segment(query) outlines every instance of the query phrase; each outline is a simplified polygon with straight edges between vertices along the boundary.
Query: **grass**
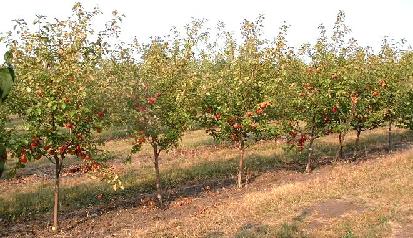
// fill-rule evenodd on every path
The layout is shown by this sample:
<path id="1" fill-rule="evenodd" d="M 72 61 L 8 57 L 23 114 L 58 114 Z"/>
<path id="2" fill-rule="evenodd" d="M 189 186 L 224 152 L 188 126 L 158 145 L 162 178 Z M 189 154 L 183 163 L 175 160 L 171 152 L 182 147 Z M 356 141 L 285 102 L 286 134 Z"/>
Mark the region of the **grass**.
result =
<path id="1" fill-rule="evenodd" d="M 329 199 L 348 200 L 354 201 L 364 209 L 359 211 L 335 217 L 318 216 L 317 212 L 304 218 L 302 222 L 310 227 L 313 222 L 318 219 L 323 220 L 313 229 L 306 229 L 306 233 L 310 234 L 314 237 L 339 237 L 352 235 L 359 237 L 387 237 L 391 231 L 390 220 L 395 221 L 412 213 L 413 186 L 410 182 L 413 178 L 413 152 L 392 158 L 384 158 L 374 163 L 366 163 L 361 165 L 343 164 L 332 168 L 328 171 L 303 181 L 289 183 L 273 186 L 270 190 L 256 191 L 251 191 L 239 199 L 229 199 L 211 210 L 209 214 L 184 219 L 179 221 L 185 224 L 191 223 L 202 224 L 201 228 L 195 229 L 191 228 L 178 231 L 188 237 L 196 237 L 208 230 L 215 229 L 217 223 L 224 231 L 225 237 L 235 233 L 244 222 L 263 224 L 272 227 L 279 227 L 283 233 L 299 232 L 303 228 L 298 225 L 291 227 L 282 224 L 292 222 L 297 215 L 307 208 Z M 153 229 L 153 233 L 157 233 L 163 230 L 173 230 L 174 222 Z"/>
<path id="2" fill-rule="evenodd" d="M 140 194 L 154 191 L 155 176 L 154 178 L 153 168 L 146 164 L 137 170 L 133 165 L 126 165 L 127 169 L 121 176 L 121 179 L 125 185 L 125 190 L 114 191 L 103 183 L 86 178 L 82 178 L 83 182 L 81 184 L 78 178 L 73 178 L 63 179 L 62 184 L 62 195 L 63 209 L 71 210 L 98 204 L 106 201 L 100 201 L 95 198 L 99 193 L 105 193 L 107 202 L 114 197 L 121 197 L 124 199 L 130 199 Z M 237 173 L 237 158 L 235 154 L 223 161 L 217 160 L 206 162 L 200 162 L 191 166 L 175 167 L 175 162 L 162 170 L 162 184 L 165 189 L 172 189 L 184 185 L 188 186 L 206 182 L 209 180 L 215 181 L 220 180 L 230 179 Z M 10 189 L 7 194 L 5 190 L 0 196 L 1 202 L 0 206 L 1 217 L 6 218 L 15 218 L 18 216 L 29 216 L 48 211 L 53 198 L 52 195 L 52 181 L 45 181 L 44 183 L 32 184 L 20 187 L 18 190 L 13 190 L 13 195 L 10 194 Z M 252 155 L 246 161 L 247 167 L 252 171 L 257 172 L 274 167 L 279 163 L 273 157 Z"/>
<path id="3" fill-rule="evenodd" d="M 174 229 L 178 221 L 170 219 L 137 233 L 147 236 L 212 237 L 308 237 L 370 237 L 383 237 L 391 233 L 391 222 L 406 222 L 405 218 L 412 213 L 413 187 L 409 181 L 413 181 L 413 152 L 398 154 L 372 162 L 368 161 L 360 165 L 352 164 L 341 164 L 331 167 L 318 169 L 311 175 L 300 174 L 304 166 L 300 163 L 289 164 L 300 159 L 300 155 L 283 151 L 280 146 L 273 142 L 249 143 L 246 165 L 252 186 L 244 191 L 233 190 L 236 198 L 219 199 L 219 203 L 208 212 L 194 216 L 185 216 L 179 220 L 179 224 L 197 224 L 197 226 L 181 226 L 180 230 Z M 218 145 L 201 131 L 195 131 L 185 135 L 180 148 L 162 155 L 161 171 L 163 187 L 173 192 L 167 193 L 171 201 L 177 198 L 176 192 L 186 196 L 198 196 L 206 186 L 231 188 L 236 174 L 239 154 L 236 148 Z M 62 213 L 114 204 L 123 207 L 135 207 L 137 198 L 154 191 L 154 179 L 150 149 L 146 147 L 138 155 L 134 156 L 132 163 L 124 165 L 120 159 L 113 162 L 125 185 L 125 190 L 114 191 L 108 186 L 85 175 L 62 178 Z M 52 180 L 36 178 L 15 186 L 7 186 L 0 188 L 0 217 L 3 221 L 30 220 L 51 211 L 52 200 Z M 302 212 L 328 199 L 348 200 L 356 203 L 364 209 L 341 217 L 317 217 L 316 213 L 301 217 Z M 384 129 L 362 134 L 361 147 L 368 153 L 379 150 L 384 150 L 387 141 Z M 332 158 L 336 155 L 337 144 L 334 136 L 319 139 L 316 144 L 317 154 Z M 109 141 L 103 148 L 119 159 L 128 153 L 130 141 L 126 138 Z M 412 132 L 397 130 L 394 140 L 399 145 L 412 141 Z M 282 178 L 264 177 L 280 170 L 286 171 L 287 176 L 292 176 L 292 182 L 280 182 Z M 346 141 L 348 155 L 352 155 L 354 135 L 350 134 Z M 315 230 L 311 229 L 314 222 L 320 220 L 323 229 Z M 39 162 L 35 165 L 47 169 L 49 164 Z M 104 194 L 103 198 L 98 198 L 99 194 Z M 34 170 L 35 166 L 27 169 Z"/>
<path id="4" fill-rule="evenodd" d="M 240 228 L 240 230 L 236 232 L 235 237 L 236 238 L 270 238 L 274 237 L 281 238 L 305 238 L 307 237 L 304 233 L 299 227 L 298 221 L 295 221 L 291 223 L 284 223 L 278 227 L 272 227 L 268 225 L 256 224 L 247 224 Z M 223 233 L 220 234 L 223 236 Z"/>

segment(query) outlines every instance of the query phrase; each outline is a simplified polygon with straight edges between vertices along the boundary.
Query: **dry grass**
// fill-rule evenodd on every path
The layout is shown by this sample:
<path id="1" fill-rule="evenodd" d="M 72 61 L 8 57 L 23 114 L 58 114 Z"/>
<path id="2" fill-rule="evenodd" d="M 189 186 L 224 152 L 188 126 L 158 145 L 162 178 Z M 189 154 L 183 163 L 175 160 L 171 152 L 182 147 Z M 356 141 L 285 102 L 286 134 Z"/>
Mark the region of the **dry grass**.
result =
<path id="1" fill-rule="evenodd" d="M 389 237 L 392 231 L 392 223 L 403 223 L 405 218 L 413 215 L 413 153 L 413 149 L 407 152 L 383 157 L 375 161 L 370 161 L 359 164 L 342 164 L 321 169 L 310 175 L 303 175 L 305 179 L 262 188 L 257 191 L 250 189 L 239 197 L 222 200 L 213 206 L 209 207 L 207 212 L 166 221 L 154 222 L 153 226 L 145 229 L 137 229 L 131 233 L 139 237 L 153 236 L 160 237 L 168 236 L 189 237 L 201 237 L 211 233 L 220 234 L 224 237 L 232 237 L 248 224 L 257 224 L 271 228 L 262 233 L 256 233 L 256 237 L 264 236 L 273 237 L 274 231 L 278 231 L 282 225 L 296 222 L 298 227 L 309 237 L 344 237 L 350 233 L 357 237 Z M 337 200 L 336 204 L 323 212 L 311 211 L 316 209 L 309 209 L 330 200 Z M 354 204 L 354 209 L 347 207 L 344 212 L 335 214 L 333 210 L 342 205 L 343 201 L 350 201 Z M 299 216 L 303 216 L 301 220 L 296 221 Z"/>

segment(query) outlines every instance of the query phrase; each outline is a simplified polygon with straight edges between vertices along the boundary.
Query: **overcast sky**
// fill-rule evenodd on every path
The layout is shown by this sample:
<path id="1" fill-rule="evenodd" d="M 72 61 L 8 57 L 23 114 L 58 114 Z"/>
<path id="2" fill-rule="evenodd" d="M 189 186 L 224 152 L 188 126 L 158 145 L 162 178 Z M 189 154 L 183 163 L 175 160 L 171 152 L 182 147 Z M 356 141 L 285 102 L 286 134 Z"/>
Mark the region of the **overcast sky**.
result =
<path id="1" fill-rule="evenodd" d="M 336 15 L 339 10 L 344 10 L 346 14 L 346 23 L 352 28 L 352 34 L 362 45 L 379 46 L 384 35 L 396 39 L 406 38 L 409 43 L 413 43 L 413 30 L 411 29 L 413 21 L 413 1 L 409 0 L 287 0 L 280 1 L 260 0 L 207 0 L 203 1 L 189 0 L 103 0 L 84 0 L 80 3 L 90 10 L 97 5 L 107 16 L 105 20 L 109 19 L 111 11 L 115 9 L 127 16 L 122 26 L 123 32 L 122 38 L 128 40 L 135 36 L 141 41 L 147 40 L 150 36 L 167 34 L 172 26 L 182 27 L 190 21 L 191 17 L 208 19 L 213 26 L 219 20 L 225 22 L 229 30 L 237 32 L 243 19 L 254 20 L 260 13 L 265 15 L 265 37 L 272 38 L 277 34 L 279 26 L 285 21 L 291 26 L 288 39 L 293 46 L 312 41 L 317 38 L 318 34 L 317 26 L 322 23 L 329 27 L 334 23 Z M 14 0 L 1 3 L 3 10 L 0 16 L 0 32 L 9 31 L 13 25 L 12 20 L 21 18 L 31 21 L 36 14 L 46 15 L 52 17 L 66 17 L 70 15 L 72 5 L 78 1 L 68 0 Z M 4 46 L 0 46 L 0 55 L 4 54 Z"/>

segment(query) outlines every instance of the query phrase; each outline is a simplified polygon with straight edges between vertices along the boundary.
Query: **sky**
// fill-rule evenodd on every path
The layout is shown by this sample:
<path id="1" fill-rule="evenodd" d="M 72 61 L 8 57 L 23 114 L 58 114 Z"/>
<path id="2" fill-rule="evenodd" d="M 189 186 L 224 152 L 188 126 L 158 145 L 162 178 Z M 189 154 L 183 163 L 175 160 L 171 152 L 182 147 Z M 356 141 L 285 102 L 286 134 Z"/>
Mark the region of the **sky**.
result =
<path id="1" fill-rule="evenodd" d="M 211 26 L 215 26 L 217 21 L 223 21 L 231 32 L 239 32 L 241 22 L 245 19 L 254 20 L 261 14 L 265 15 L 264 27 L 264 37 L 271 39 L 277 35 L 279 28 L 285 20 L 290 26 L 288 37 L 289 44 L 296 47 L 303 43 L 312 42 L 318 37 L 317 27 L 322 23 L 331 28 L 339 10 L 344 10 L 346 14 L 346 23 L 352 30 L 351 35 L 357 39 L 360 44 L 366 46 L 379 47 L 382 40 L 386 35 L 397 40 L 404 38 L 413 45 L 413 31 L 410 26 L 413 21 L 413 0 L 286 0 L 282 1 L 258 0 L 210 0 L 204 1 L 188 0 L 79 0 L 88 11 L 97 6 L 104 12 L 104 16 L 100 18 L 102 22 L 109 20 L 112 10 L 117 10 L 126 16 L 122 25 L 122 37 L 123 41 L 129 41 L 136 36 L 139 41 L 145 41 L 152 36 L 166 35 L 172 26 L 182 27 L 191 21 L 191 17 L 208 19 Z M 24 19 L 31 23 L 36 14 L 52 17 L 63 18 L 70 16 L 73 4 L 79 1 L 69 0 L 14 0 L 2 2 L 2 9 L 8 9 L 0 14 L 0 32 L 6 32 L 12 29 L 14 19 Z M 0 55 L 4 54 L 5 46 L 0 44 Z"/>

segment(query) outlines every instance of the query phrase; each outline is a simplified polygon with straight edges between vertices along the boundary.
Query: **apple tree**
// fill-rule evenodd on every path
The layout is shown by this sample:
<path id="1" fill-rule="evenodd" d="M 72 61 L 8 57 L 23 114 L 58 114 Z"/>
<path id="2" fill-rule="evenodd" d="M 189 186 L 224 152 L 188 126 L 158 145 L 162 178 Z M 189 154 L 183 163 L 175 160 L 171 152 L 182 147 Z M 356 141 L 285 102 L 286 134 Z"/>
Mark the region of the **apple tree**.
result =
<path id="1" fill-rule="evenodd" d="M 359 48 L 357 51 L 349 60 L 350 71 L 351 77 L 349 77 L 348 83 L 352 106 L 351 126 L 356 132 L 356 146 L 355 155 L 359 147 L 360 136 L 363 131 L 373 129 L 378 127 L 382 124 L 383 118 L 381 111 L 381 102 L 380 98 L 381 88 L 377 86 L 376 77 L 374 72 L 375 64 L 377 57 L 371 53 L 369 53 L 367 49 Z"/>
<path id="2" fill-rule="evenodd" d="M 210 74 L 204 75 L 202 87 L 200 87 L 201 103 L 201 115 L 200 119 L 202 123 L 207 129 L 208 133 L 218 140 L 225 141 L 229 141 L 237 145 L 240 151 L 237 182 L 238 187 L 242 188 L 244 173 L 244 157 L 247 139 L 255 136 L 255 139 L 266 138 L 273 138 L 278 131 L 268 123 L 269 119 L 269 112 L 273 106 L 272 104 L 264 94 L 266 85 L 269 80 L 271 62 L 268 60 L 264 60 L 264 43 L 260 38 L 263 17 L 261 17 L 255 22 L 245 20 L 242 26 L 241 32 L 243 39 L 242 44 L 238 46 L 232 35 L 228 33 L 225 36 L 225 45 L 223 49 L 215 55 L 211 56 L 212 63 L 204 62 L 210 70 Z"/>
<path id="3" fill-rule="evenodd" d="M 177 145 L 188 125 L 190 117 L 187 107 L 185 107 L 186 93 L 186 82 L 191 76 L 190 64 L 193 58 L 191 46 L 183 44 L 182 40 L 175 38 L 171 41 L 164 40 L 160 38 L 157 38 L 148 44 L 141 45 L 142 55 L 141 62 L 136 63 L 135 67 L 131 68 L 134 72 L 134 76 L 132 80 L 132 93 L 129 99 L 129 106 L 130 110 L 128 122 L 129 130 L 133 131 L 135 142 L 132 148 L 132 153 L 138 152 L 144 143 L 150 144 L 152 148 L 156 179 L 156 190 L 159 206 L 163 207 L 161 181 L 159 163 L 161 151 L 167 151 Z"/>
<path id="4" fill-rule="evenodd" d="M 378 96 L 381 104 L 381 110 L 383 119 L 383 123 L 387 121 L 388 131 L 388 150 L 392 151 L 392 128 L 402 116 L 398 113 L 398 109 L 403 102 L 403 82 L 404 78 L 402 65 L 400 62 L 400 49 L 395 43 L 388 40 L 389 39 L 384 39 L 381 49 L 377 57 L 376 63 L 373 72 L 376 78 L 375 86 L 376 90 L 379 94 Z"/>
<path id="5" fill-rule="evenodd" d="M 23 20 L 17 20 L 14 30 L 10 32 L 8 39 L 8 46 L 11 50 L 13 63 L 17 73 L 15 86 L 10 99 L 14 113 L 20 115 L 25 121 L 25 131 L 20 138 L 16 139 L 11 142 L 14 155 L 18 158 L 17 167 L 23 167 L 30 161 L 46 158 L 54 164 L 55 170 L 54 202 L 53 211 L 53 231 L 58 230 L 60 175 L 66 159 L 70 157 L 76 157 L 83 161 L 85 169 L 96 173 L 112 181 L 114 186 L 121 186 L 120 181 L 98 160 L 96 144 L 93 139 L 92 132 L 100 132 L 100 123 L 104 115 L 101 110 L 101 102 L 97 101 L 95 93 L 100 88 L 98 74 L 100 63 L 110 49 L 107 44 L 114 32 L 110 27 L 96 33 L 91 23 L 96 16 L 100 14 L 100 10 L 87 11 L 78 3 L 73 6 L 73 14 L 65 20 L 49 19 L 43 16 L 38 16 L 32 25 Z"/>

